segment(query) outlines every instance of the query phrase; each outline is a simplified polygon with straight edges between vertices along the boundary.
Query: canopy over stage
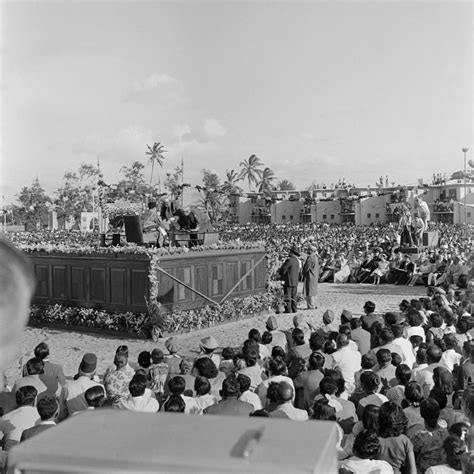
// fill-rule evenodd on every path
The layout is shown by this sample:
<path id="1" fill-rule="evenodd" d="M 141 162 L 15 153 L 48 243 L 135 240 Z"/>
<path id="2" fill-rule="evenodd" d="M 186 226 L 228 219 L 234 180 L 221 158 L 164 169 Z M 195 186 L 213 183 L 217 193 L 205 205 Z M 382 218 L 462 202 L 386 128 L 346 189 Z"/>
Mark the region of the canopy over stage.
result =
<path id="1" fill-rule="evenodd" d="M 32 253 L 28 254 L 34 265 L 37 283 L 33 304 L 47 305 L 59 304 L 67 306 L 78 306 L 122 312 L 147 312 L 146 298 L 149 298 L 151 289 L 150 274 L 151 259 L 147 254 L 99 253 L 92 255 Z M 259 249 L 242 250 L 191 251 L 184 253 L 159 257 L 156 273 L 156 278 L 152 276 L 158 286 L 158 301 L 162 303 L 164 311 L 183 310 L 201 307 L 207 304 L 217 304 L 228 298 L 240 297 L 265 291 L 267 265 L 264 249 Z"/>
<path id="2" fill-rule="evenodd" d="M 139 473 L 169 472 L 248 473 L 337 473 L 337 460 L 336 449 L 337 433 L 335 423 L 322 421 L 300 423 L 282 419 L 272 419 L 256 417 L 192 416 L 165 413 L 145 414 L 114 410 L 103 410 L 75 416 L 13 448 L 9 454 L 9 473 Z"/>

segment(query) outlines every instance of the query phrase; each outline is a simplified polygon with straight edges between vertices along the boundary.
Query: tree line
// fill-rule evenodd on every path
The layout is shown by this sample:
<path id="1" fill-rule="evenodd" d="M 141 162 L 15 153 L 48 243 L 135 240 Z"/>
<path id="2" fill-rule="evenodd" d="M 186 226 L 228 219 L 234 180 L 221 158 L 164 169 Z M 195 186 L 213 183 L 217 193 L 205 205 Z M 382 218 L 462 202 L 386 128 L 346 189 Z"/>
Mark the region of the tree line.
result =
<path id="1" fill-rule="evenodd" d="M 107 183 L 99 167 L 89 163 L 81 163 L 77 170 L 65 172 L 61 185 L 52 195 L 48 195 L 37 178 L 30 186 L 24 186 L 17 195 L 17 201 L 3 209 L 4 219 L 7 224 L 24 225 L 27 230 L 45 227 L 50 211 L 55 211 L 61 228 L 67 220 L 73 219 L 73 227 L 80 228 L 81 212 L 91 212 L 97 210 L 102 195 L 107 202 L 122 200 L 141 202 L 145 200 L 156 200 L 165 195 L 174 200 L 180 200 L 183 188 L 192 184 L 183 182 L 183 169 L 181 165 L 159 177 L 153 182 L 155 167 L 163 168 L 166 150 L 161 143 L 156 142 L 151 146 L 147 145 L 146 155 L 150 166 L 150 178 L 148 183 L 145 177 L 145 163 L 136 160 L 129 165 L 122 166 L 120 170 L 121 178 L 117 183 Z M 202 185 L 194 185 L 201 193 L 202 206 L 207 210 L 212 222 L 222 217 L 223 211 L 229 205 L 229 199 L 232 194 L 243 194 L 244 190 L 239 184 L 247 183 L 249 192 L 256 191 L 265 194 L 272 190 L 294 190 L 294 185 L 286 179 L 277 182 L 274 171 L 265 165 L 260 158 L 253 154 L 239 163 L 239 170 L 231 169 L 225 171 L 225 177 L 222 181 L 216 172 L 202 168 Z"/>

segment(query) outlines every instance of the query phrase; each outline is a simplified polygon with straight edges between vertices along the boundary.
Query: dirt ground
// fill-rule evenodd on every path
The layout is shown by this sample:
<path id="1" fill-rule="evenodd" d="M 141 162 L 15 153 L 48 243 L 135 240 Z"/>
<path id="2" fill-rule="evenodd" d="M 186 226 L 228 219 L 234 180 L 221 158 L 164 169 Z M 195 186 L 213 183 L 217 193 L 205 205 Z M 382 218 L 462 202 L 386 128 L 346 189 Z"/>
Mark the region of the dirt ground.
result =
<path id="1" fill-rule="evenodd" d="M 24 333 L 17 359 L 8 368 L 6 373 L 9 384 L 20 376 L 20 367 L 31 357 L 35 346 L 42 341 L 48 343 L 51 352 L 50 361 L 62 364 L 66 376 L 74 376 L 84 353 L 93 351 L 98 357 L 98 375 L 102 374 L 113 361 L 116 348 L 124 343 L 129 347 L 130 359 L 136 362 L 139 352 L 159 347 L 167 353 L 164 347 L 165 338 L 158 342 L 93 335 L 77 332 L 63 331 L 44 328 L 27 328 Z M 326 309 L 332 309 L 338 318 L 344 308 L 356 315 L 361 315 L 364 301 L 371 300 L 376 304 L 376 312 L 398 311 L 398 304 L 403 299 L 419 298 L 427 293 L 425 287 L 420 286 L 414 287 L 387 285 L 375 286 L 368 284 L 319 284 L 316 310 L 305 310 L 305 302 L 300 304 L 299 310 L 312 325 L 317 326 L 322 324 L 322 316 Z M 256 328 L 263 332 L 267 318 L 272 313 L 178 335 L 183 347 L 181 354 L 195 356 L 198 352 L 199 342 L 203 337 L 211 335 L 215 337 L 221 347 L 237 346 L 245 340 L 250 329 Z M 278 314 L 277 317 L 281 330 L 292 327 L 293 314 Z"/>

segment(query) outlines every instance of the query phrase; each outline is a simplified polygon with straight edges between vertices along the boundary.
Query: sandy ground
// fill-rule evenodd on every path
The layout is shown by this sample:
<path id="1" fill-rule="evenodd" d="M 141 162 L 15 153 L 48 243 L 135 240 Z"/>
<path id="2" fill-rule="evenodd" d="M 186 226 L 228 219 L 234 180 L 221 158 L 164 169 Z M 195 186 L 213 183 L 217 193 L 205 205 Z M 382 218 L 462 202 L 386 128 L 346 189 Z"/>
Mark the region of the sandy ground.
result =
<path id="1" fill-rule="evenodd" d="M 98 357 L 98 374 L 103 374 L 106 368 L 112 363 L 116 348 L 124 343 L 128 346 L 131 360 L 136 362 L 139 352 L 157 347 L 164 349 L 164 338 L 158 342 L 84 334 L 85 333 L 55 330 L 43 328 L 27 328 L 23 336 L 17 359 L 8 368 L 6 373 L 9 384 L 20 376 L 20 368 L 32 355 L 35 346 L 42 341 L 47 342 L 51 353 L 50 360 L 63 365 L 66 376 L 74 376 L 84 352 L 94 352 Z M 319 284 L 317 303 L 318 308 L 314 310 L 305 310 L 305 303 L 301 303 L 299 310 L 313 326 L 322 324 L 322 316 L 326 309 L 332 309 L 338 318 L 344 308 L 360 315 L 365 301 L 372 300 L 376 305 L 376 312 L 398 311 L 398 304 L 402 299 L 418 298 L 426 294 L 426 290 L 423 286 L 413 287 L 387 285 L 375 286 L 368 284 Z M 269 314 L 259 316 L 179 335 L 183 349 L 181 354 L 195 356 L 198 352 L 200 338 L 211 335 L 216 338 L 221 347 L 237 346 L 245 340 L 250 329 L 256 328 L 263 332 Z M 276 315 L 281 329 L 292 328 L 293 313 Z"/>

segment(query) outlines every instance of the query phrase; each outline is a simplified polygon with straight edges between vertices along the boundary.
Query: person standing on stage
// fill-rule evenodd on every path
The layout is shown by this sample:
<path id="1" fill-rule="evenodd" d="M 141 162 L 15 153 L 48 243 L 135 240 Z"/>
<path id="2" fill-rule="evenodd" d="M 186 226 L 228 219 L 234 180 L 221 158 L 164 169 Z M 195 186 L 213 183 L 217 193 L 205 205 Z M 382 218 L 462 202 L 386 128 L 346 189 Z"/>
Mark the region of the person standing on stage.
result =
<path id="1" fill-rule="evenodd" d="M 415 210 L 416 209 L 417 209 L 420 216 L 424 223 L 425 228 L 429 227 L 428 226 L 428 222 L 430 221 L 430 211 L 428 205 L 421 197 L 417 196 L 414 199 Z"/>
<path id="2" fill-rule="evenodd" d="M 178 210 L 176 214 L 178 218 L 177 222 L 181 229 L 190 233 L 190 247 L 194 246 L 198 244 L 198 236 L 197 231 L 199 226 L 199 222 L 197 218 L 188 206 L 183 209 Z"/>
<path id="3" fill-rule="evenodd" d="M 293 313 L 297 312 L 297 288 L 299 279 L 300 263 L 298 258 L 300 255 L 298 250 L 294 245 L 289 252 L 289 256 L 280 269 L 280 276 L 284 283 L 283 287 L 285 299 L 285 313 Z"/>
<path id="4" fill-rule="evenodd" d="M 398 229 L 400 234 L 400 244 L 403 248 L 403 246 L 413 246 L 413 241 L 411 232 L 412 220 L 409 208 L 406 204 L 402 204 Z"/>
<path id="5" fill-rule="evenodd" d="M 316 253 L 316 248 L 310 245 L 307 249 L 307 253 L 308 255 L 305 262 L 303 266 L 303 274 L 304 290 L 306 298 L 307 305 L 307 309 L 316 309 L 316 300 L 319 276 L 319 264 L 318 259 Z"/>
<path id="6" fill-rule="evenodd" d="M 163 228 L 161 219 L 158 212 L 157 203 L 151 200 L 148 204 L 148 210 L 143 218 L 144 243 L 154 244 L 158 247 L 161 247 L 163 244 L 166 236 L 166 232 Z"/>
<path id="7" fill-rule="evenodd" d="M 418 212 L 415 212 L 414 215 L 414 224 L 413 222 L 415 234 L 414 235 L 414 244 L 418 246 L 422 245 L 423 241 L 423 234 L 426 229 L 424 220 L 421 218 Z"/>

